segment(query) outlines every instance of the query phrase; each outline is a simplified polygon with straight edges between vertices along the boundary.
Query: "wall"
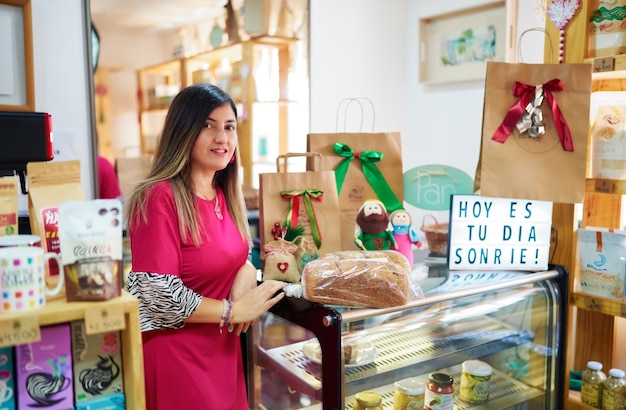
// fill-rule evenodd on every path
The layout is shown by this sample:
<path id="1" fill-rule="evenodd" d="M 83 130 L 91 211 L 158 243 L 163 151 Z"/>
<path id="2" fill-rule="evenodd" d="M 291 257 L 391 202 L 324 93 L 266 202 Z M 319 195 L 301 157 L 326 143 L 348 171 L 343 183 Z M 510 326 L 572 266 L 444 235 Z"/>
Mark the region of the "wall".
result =
<path id="1" fill-rule="evenodd" d="M 388 2 L 377 0 L 316 0 L 311 2 L 310 76 L 311 80 L 311 132 L 334 132 L 336 128 L 336 109 L 342 99 L 354 97 L 368 97 L 375 106 L 375 131 L 401 131 L 402 138 L 404 171 L 425 164 L 443 164 L 459 168 L 473 178 L 478 158 L 481 135 L 484 81 L 473 81 L 436 85 L 420 84 L 418 64 L 419 20 L 425 18 L 493 2 L 482 0 L 452 0 L 435 2 L 424 0 L 396 0 Z M 529 27 L 543 27 L 545 23 L 535 12 L 535 2 L 519 0 L 517 36 Z M 525 62 L 541 62 L 543 54 L 543 33 L 532 32 L 524 36 L 522 47 Z M 448 219 L 447 212 L 425 211 L 404 203 L 413 217 L 414 225 L 419 227 L 425 214 L 433 212 L 439 221 Z M 358 129 L 358 121 L 348 121 L 349 130 Z M 354 120 L 360 114 L 352 109 L 348 116 Z M 364 131 L 369 131 L 370 122 L 364 121 Z"/>
<path id="2" fill-rule="evenodd" d="M 81 180 L 86 197 L 90 198 L 94 196 L 93 148 L 92 146 L 90 81 L 87 69 L 84 16 L 83 8 L 84 0 L 31 0 L 32 10 L 35 87 L 35 111 L 51 113 L 52 119 L 55 151 L 55 160 L 81 159 Z"/>
<path id="3" fill-rule="evenodd" d="M 483 99 L 484 83 L 479 81 L 426 87 L 418 82 L 418 32 L 419 19 L 489 2 L 477 0 L 452 0 L 444 2 L 432 2 L 424 0 L 397 0 L 390 2 L 375 0 L 317 0 L 311 3 L 310 65 L 311 93 L 310 132 L 336 131 L 337 107 L 342 99 L 353 97 L 368 97 L 375 106 L 375 131 L 400 131 L 403 139 L 403 169 L 425 164 L 439 163 L 452 165 L 473 176 L 478 156 Z M 81 6 L 86 0 L 33 0 L 33 35 L 35 62 L 36 110 L 52 113 L 56 147 L 63 149 L 58 158 L 81 158 L 83 183 L 87 197 L 93 195 L 93 172 L 88 160 L 92 152 L 89 118 L 88 78 L 85 69 L 85 46 Z M 135 40 L 114 36 L 102 44 L 102 65 L 112 67 L 125 65 L 131 58 L 137 58 L 134 66 L 141 67 L 169 59 L 151 47 L 141 47 L 146 53 L 127 55 L 121 45 Z M 529 27 L 543 26 L 543 21 L 536 15 L 534 2 L 520 1 L 517 33 Z M 524 62 L 536 62 L 543 51 L 532 32 L 533 40 L 528 35 L 530 50 L 524 49 Z M 350 111 L 351 119 L 345 126 L 349 131 L 360 126 L 354 119 L 358 112 Z M 421 220 L 424 212 L 407 205 L 415 220 Z M 366 120 L 363 126 L 366 131 L 370 123 Z M 152 36 L 153 44 L 160 40 Z"/>

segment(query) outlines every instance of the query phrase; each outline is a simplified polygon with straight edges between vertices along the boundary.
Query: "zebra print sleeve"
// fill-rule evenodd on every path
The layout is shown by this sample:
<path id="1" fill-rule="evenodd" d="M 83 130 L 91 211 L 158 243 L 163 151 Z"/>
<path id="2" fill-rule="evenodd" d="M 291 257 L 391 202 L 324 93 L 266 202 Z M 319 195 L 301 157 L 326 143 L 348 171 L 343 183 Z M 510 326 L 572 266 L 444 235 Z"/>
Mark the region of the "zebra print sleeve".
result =
<path id="1" fill-rule="evenodd" d="M 128 276 L 127 290 L 139 300 L 140 326 L 142 332 L 146 331 L 170 328 L 178 329 L 184 326 L 185 319 L 191 315 L 200 304 L 202 296 L 185 286 L 178 276 L 131 271 Z"/>

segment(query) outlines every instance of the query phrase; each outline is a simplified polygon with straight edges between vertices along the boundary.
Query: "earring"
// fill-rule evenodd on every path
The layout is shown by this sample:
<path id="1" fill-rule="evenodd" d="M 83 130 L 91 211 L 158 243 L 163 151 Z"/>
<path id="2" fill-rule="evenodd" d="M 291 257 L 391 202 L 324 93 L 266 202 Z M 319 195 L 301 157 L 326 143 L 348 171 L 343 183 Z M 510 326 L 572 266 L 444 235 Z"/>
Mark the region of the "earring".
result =
<path id="1" fill-rule="evenodd" d="M 234 155 L 232 156 L 231 157 L 229 161 L 229 163 L 234 163 L 235 161 L 235 157 Z"/>

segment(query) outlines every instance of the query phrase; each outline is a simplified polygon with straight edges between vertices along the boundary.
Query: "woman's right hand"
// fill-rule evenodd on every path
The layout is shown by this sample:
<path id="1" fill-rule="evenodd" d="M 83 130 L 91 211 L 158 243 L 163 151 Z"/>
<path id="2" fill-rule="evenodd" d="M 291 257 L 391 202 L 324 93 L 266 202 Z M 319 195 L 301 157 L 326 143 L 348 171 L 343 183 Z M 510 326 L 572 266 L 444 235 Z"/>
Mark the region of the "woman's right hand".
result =
<path id="1" fill-rule="evenodd" d="M 270 280 L 266 280 L 256 287 L 246 292 L 238 299 L 233 301 L 233 305 L 230 318 L 230 322 L 235 324 L 240 323 L 249 323 L 250 325 L 264 313 L 281 300 L 285 295 L 281 290 L 288 284 L 285 282 Z"/>

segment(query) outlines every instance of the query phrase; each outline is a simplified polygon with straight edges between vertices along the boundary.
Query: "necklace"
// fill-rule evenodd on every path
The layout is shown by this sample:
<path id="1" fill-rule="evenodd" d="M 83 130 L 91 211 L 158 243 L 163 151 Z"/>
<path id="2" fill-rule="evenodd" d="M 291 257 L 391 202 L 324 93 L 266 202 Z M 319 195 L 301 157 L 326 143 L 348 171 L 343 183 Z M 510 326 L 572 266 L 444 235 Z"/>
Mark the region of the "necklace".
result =
<path id="1" fill-rule="evenodd" d="M 219 220 L 223 220 L 223 216 L 221 212 L 221 210 L 219 206 L 219 198 L 216 191 L 215 202 L 214 211 L 216 216 Z"/>

